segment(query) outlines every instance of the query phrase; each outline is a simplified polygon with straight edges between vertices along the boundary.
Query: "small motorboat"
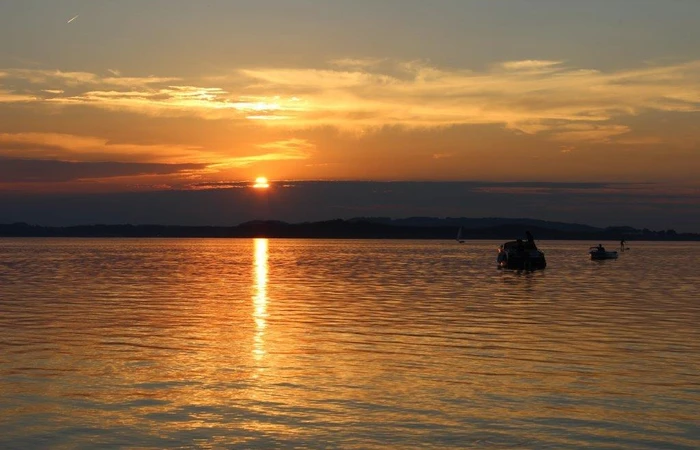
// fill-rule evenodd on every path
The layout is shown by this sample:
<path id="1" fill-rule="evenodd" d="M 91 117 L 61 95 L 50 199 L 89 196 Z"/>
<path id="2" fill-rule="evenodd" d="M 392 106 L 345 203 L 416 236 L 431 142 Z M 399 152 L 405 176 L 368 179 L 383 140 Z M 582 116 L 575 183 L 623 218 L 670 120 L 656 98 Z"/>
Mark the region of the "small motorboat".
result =
<path id="1" fill-rule="evenodd" d="M 499 247 L 497 259 L 498 268 L 504 269 L 521 270 L 540 270 L 546 268 L 546 262 L 544 253 L 537 248 L 531 234 L 527 232 L 527 241 L 518 240 L 507 242 Z"/>
<path id="2" fill-rule="evenodd" d="M 600 244 L 595 247 L 590 247 L 589 252 L 591 260 L 597 260 L 618 259 L 618 251 L 608 251 Z"/>

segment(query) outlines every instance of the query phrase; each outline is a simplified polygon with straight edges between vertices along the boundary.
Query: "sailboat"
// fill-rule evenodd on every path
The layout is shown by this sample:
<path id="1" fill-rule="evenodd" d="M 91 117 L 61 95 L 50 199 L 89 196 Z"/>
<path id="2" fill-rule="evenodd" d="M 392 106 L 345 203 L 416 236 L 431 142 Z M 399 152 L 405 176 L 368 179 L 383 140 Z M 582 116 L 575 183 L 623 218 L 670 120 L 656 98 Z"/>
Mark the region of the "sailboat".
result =
<path id="1" fill-rule="evenodd" d="M 460 226 L 458 230 L 457 236 L 456 240 L 460 243 L 464 243 L 464 239 L 462 237 L 462 227 Z"/>

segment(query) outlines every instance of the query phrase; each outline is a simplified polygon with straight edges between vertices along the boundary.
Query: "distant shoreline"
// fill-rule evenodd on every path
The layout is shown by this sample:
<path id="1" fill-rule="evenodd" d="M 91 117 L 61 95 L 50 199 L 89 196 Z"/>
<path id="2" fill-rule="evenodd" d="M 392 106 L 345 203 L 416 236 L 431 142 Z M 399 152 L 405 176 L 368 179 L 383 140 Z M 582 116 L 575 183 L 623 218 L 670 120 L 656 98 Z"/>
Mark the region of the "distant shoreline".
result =
<path id="1" fill-rule="evenodd" d="M 24 223 L 0 224 L 0 237 L 84 237 L 107 238 L 258 238 L 341 239 L 400 239 L 455 240 L 459 225 L 440 223 L 447 221 L 458 221 L 459 219 L 414 218 L 397 220 L 385 219 L 367 219 L 335 220 L 292 224 L 278 221 L 252 221 L 233 226 L 116 225 L 85 225 L 61 227 L 50 227 L 31 225 Z M 649 230 L 639 230 L 629 227 L 618 227 L 598 228 L 581 225 L 530 220 L 506 219 L 464 219 L 474 221 L 497 220 L 510 222 L 489 226 L 462 225 L 462 239 L 467 240 L 483 240 L 490 239 L 511 240 L 523 238 L 526 230 L 531 232 L 537 240 L 558 240 L 625 241 L 700 241 L 700 233 L 677 233 L 672 230 L 655 231 Z"/>

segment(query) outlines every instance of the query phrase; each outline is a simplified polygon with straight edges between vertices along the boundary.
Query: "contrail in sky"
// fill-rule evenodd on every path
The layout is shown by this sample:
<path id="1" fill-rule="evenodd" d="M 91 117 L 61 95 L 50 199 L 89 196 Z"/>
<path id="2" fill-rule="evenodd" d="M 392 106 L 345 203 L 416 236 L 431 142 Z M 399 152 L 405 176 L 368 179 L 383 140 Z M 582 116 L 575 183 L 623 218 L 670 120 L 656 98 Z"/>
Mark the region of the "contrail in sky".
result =
<path id="1" fill-rule="evenodd" d="M 79 17 L 79 15 L 75 15 L 75 16 L 68 20 L 67 23 L 71 23 L 72 22 Z"/>

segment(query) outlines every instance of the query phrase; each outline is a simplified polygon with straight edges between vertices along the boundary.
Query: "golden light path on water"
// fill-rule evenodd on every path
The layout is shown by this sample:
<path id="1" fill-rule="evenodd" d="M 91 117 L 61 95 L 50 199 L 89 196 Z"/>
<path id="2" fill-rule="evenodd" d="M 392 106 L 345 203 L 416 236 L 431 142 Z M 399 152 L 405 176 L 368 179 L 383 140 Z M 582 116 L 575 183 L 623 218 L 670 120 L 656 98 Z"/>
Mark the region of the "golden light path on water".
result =
<path id="1" fill-rule="evenodd" d="M 0 448 L 133 448 L 516 448 L 551 449 L 606 448 L 700 448 L 697 424 L 700 306 L 697 301 L 699 243 L 634 243 L 633 249 L 612 261 L 590 261 L 585 241 L 542 242 L 549 267 L 533 274 L 496 270 L 494 253 L 501 241 L 480 241 L 457 245 L 452 241 L 243 239 L 5 239 L 0 245 Z"/>
<path id="2" fill-rule="evenodd" d="M 267 294 L 268 272 L 268 239 L 262 238 L 254 239 L 254 255 L 255 287 L 255 294 L 253 298 L 253 305 L 254 309 L 253 316 L 255 323 L 254 347 L 253 354 L 256 362 L 260 362 L 265 354 L 265 335 L 267 312 Z"/>

